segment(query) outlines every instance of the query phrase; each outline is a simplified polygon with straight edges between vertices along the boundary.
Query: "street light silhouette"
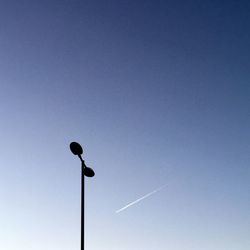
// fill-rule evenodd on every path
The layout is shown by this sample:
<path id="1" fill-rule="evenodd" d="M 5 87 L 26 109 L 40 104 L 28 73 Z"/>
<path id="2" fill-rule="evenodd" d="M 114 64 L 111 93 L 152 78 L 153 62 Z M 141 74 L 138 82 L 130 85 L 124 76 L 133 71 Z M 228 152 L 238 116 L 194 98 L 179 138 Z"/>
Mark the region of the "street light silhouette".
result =
<path id="1" fill-rule="evenodd" d="M 70 149 L 73 154 L 78 156 L 80 158 L 81 162 L 81 250 L 84 250 L 84 176 L 91 177 L 95 176 L 95 172 L 90 168 L 86 166 L 84 161 L 82 158 L 83 150 L 80 144 L 76 142 L 71 142 L 70 145 Z"/>

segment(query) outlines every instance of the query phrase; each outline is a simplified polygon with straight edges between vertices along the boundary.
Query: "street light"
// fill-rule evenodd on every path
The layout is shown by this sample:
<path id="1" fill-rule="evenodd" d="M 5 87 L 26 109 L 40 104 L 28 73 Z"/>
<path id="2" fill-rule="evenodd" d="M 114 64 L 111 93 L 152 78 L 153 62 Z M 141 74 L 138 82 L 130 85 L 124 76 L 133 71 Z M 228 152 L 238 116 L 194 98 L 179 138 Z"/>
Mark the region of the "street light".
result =
<path id="1" fill-rule="evenodd" d="M 71 142 L 70 145 L 70 149 L 73 154 L 78 156 L 80 158 L 81 162 L 81 250 L 84 250 L 84 176 L 91 177 L 92 177 L 95 175 L 94 170 L 86 166 L 84 161 L 82 158 L 83 150 L 80 144 L 76 142 Z"/>

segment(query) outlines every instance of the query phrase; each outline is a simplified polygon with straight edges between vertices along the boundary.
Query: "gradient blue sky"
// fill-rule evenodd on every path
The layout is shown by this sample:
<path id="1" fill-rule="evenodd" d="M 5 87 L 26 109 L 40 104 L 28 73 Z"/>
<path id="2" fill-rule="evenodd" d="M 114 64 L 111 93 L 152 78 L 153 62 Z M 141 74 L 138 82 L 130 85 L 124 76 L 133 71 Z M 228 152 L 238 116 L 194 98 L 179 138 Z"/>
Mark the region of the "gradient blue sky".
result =
<path id="1" fill-rule="evenodd" d="M 70 152 L 68 146 L 71 141 L 79 141 L 84 147 L 86 163 L 97 171 L 95 178 L 86 180 L 86 250 L 245 250 L 250 248 L 250 164 L 250 1 L 200 1 L 196 0 L 154 1 L 76 0 L 40 1 L 0 0 L 0 7 L 0 154 L 0 250 L 78 250 L 80 242 L 80 163 Z M 169 184 L 156 194 L 116 215 L 115 210 L 165 184 Z"/>

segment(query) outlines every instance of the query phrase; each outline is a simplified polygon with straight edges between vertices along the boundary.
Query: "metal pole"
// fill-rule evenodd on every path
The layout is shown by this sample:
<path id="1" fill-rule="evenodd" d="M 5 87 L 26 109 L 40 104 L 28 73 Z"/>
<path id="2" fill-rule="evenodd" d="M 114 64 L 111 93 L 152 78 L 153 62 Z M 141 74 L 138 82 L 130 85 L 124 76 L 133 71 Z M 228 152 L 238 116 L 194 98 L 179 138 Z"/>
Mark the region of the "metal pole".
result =
<path id="1" fill-rule="evenodd" d="M 82 161 L 81 178 L 81 250 L 84 250 L 84 162 Z"/>
<path id="2" fill-rule="evenodd" d="M 84 250 L 84 194 L 84 182 L 85 176 L 89 177 L 93 177 L 95 174 L 94 170 L 86 166 L 84 161 L 81 156 L 84 153 L 80 144 L 76 142 L 71 142 L 70 145 L 70 149 L 73 154 L 78 156 L 81 161 L 81 245 L 81 250 Z"/>

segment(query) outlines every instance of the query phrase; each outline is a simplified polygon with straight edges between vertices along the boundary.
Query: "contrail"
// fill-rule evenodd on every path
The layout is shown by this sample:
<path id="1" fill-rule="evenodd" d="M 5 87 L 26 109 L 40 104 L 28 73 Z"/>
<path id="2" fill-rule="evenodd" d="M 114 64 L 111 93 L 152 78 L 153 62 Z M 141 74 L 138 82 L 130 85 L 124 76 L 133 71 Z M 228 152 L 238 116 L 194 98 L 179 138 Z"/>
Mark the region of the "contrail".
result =
<path id="1" fill-rule="evenodd" d="M 164 185 L 149 193 L 145 195 L 140 198 L 139 198 L 136 200 L 121 208 L 116 211 L 115 212 L 115 213 L 119 213 L 124 210 L 135 204 L 148 197 L 159 191 L 164 188 L 167 184 Z"/>

